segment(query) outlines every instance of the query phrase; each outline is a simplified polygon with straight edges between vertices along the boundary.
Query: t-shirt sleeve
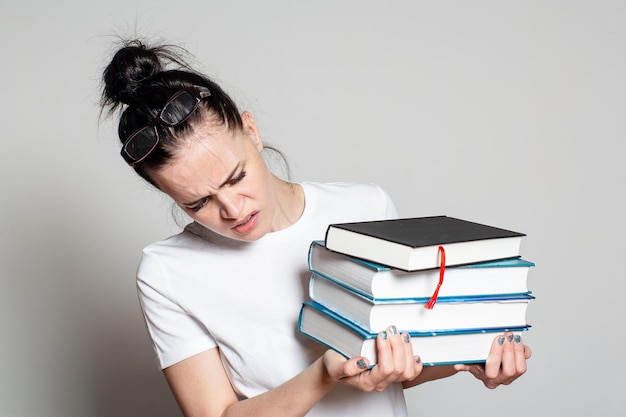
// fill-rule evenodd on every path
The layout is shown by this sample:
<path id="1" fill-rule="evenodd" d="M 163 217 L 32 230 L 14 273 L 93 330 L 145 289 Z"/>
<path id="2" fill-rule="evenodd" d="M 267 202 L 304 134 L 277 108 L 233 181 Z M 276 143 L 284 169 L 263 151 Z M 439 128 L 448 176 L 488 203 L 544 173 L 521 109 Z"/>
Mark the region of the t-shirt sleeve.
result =
<path id="1" fill-rule="evenodd" d="M 152 341 L 157 363 L 160 369 L 166 368 L 184 359 L 217 346 L 214 339 L 203 325 L 185 311 L 176 301 L 172 294 L 170 281 L 166 269 L 161 264 L 157 255 L 147 248 L 144 252 L 137 274 L 137 287 L 139 300 L 148 332 Z"/>
<path id="2" fill-rule="evenodd" d="M 389 195 L 385 190 L 378 186 L 377 186 L 383 196 L 382 200 L 384 203 L 385 219 L 395 219 L 399 217 L 397 210 L 393 201 Z"/>

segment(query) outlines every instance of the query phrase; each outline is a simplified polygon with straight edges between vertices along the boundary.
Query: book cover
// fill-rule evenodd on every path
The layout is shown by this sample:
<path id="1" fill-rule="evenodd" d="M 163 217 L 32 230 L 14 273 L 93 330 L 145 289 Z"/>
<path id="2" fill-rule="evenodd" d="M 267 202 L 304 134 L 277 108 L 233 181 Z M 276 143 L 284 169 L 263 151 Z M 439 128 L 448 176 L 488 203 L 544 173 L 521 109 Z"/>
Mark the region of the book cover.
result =
<path id="1" fill-rule="evenodd" d="M 336 351 L 346 357 L 366 356 L 372 366 L 377 363 L 375 341 L 377 334 L 369 332 L 332 311 L 314 302 L 304 302 L 301 309 L 298 322 L 298 329 L 300 333 L 323 345 Z M 485 362 L 493 340 L 500 333 L 511 331 L 517 333 L 527 330 L 529 326 L 515 328 L 504 328 L 466 331 L 428 332 L 410 332 L 414 352 L 421 357 L 424 366 L 465 363 L 476 363 Z"/>
<path id="2" fill-rule="evenodd" d="M 336 282 L 370 299 L 382 301 L 386 299 L 430 297 L 437 286 L 439 279 L 439 269 L 430 269 L 408 272 L 351 256 L 328 250 L 322 241 L 313 241 L 310 246 L 308 256 L 308 264 L 311 272 Z M 506 259 L 468 264 L 446 268 L 444 280 L 439 292 L 440 297 L 468 295 L 491 295 L 529 292 L 527 282 L 530 269 L 536 265 L 532 262 L 518 258 Z"/>
<path id="3" fill-rule="evenodd" d="M 312 274 L 309 285 L 309 295 L 312 300 L 337 313 L 372 333 L 376 333 L 385 329 L 392 324 L 402 331 L 429 331 L 438 332 L 450 330 L 464 330 L 510 327 L 523 327 L 527 325 L 526 313 L 529 302 L 534 298 L 530 293 L 474 296 L 439 297 L 437 304 L 432 310 L 424 307 L 430 298 L 406 298 L 379 300 L 370 299 L 319 275 Z"/>
<path id="4" fill-rule="evenodd" d="M 331 224 L 326 230 L 325 243 L 327 248 L 331 250 L 407 271 L 440 267 L 440 246 L 445 250 L 446 265 L 459 265 L 490 260 L 510 258 L 519 256 L 521 240 L 526 234 L 446 216 L 433 216 L 400 219 Z"/>

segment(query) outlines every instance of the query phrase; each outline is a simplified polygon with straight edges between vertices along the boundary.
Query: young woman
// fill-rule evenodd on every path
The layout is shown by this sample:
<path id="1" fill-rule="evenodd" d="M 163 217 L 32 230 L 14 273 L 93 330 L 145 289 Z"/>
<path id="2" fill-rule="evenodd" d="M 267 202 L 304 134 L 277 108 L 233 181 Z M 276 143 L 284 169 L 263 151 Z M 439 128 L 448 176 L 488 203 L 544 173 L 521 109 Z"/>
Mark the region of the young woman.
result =
<path id="1" fill-rule="evenodd" d="M 128 41 L 117 51 L 104 73 L 103 108 L 111 112 L 120 109 L 119 134 L 122 145 L 121 155 L 134 171 L 168 196 L 193 220 L 180 234 L 148 246 L 144 251 L 137 279 L 140 301 L 159 364 L 185 416 L 193 416 L 403 416 L 407 414 L 402 390 L 429 380 L 450 376 L 460 371 L 469 371 L 490 388 L 510 383 L 525 372 L 530 350 L 517 336 L 506 334 L 495 337 L 487 364 L 422 368 L 419 356 L 405 336 L 392 325 L 377 338 L 378 364 L 371 369 L 363 357 L 347 359 L 296 333 L 299 308 L 307 296 L 307 253 L 310 242 L 322 238 L 329 223 L 391 218 L 397 215 L 391 199 L 381 188 L 371 184 L 288 182 L 271 173 L 261 155 L 265 147 L 251 113 L 242 112 L 216 83 L 188 67 L 172 48 L 161 46 L 150 48 L 138 41 Z"/>

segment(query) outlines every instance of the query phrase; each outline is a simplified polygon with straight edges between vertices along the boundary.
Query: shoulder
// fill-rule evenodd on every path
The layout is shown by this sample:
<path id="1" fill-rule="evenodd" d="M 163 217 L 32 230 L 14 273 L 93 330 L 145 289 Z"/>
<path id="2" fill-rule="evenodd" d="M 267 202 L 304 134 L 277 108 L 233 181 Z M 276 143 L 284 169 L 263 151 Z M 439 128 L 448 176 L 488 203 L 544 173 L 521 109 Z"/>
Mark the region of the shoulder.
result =
<path id="1" fill-rule="evenodd" d="M 322 183 L 306 182 L 302 184 L 305 194 L 307 209 L 318 211 L 332 211 L 335 215 L 346 218 L 350 221 L 368 220 L 397 217 L 397 213 L 392 200 L 386 191 L 374 183 L 358 183 L 342 182 Z"/>
<path id="2" fill-rule="evenodd" d="M 305 182 L 301 184 L 304 188 L 306 193 L 314 193 L 321 197 L 338 198 L 363 198 L 367 197 L 372 198 L 390 199 L 387 193 L 379 186 L 373 183 L 332 182 L 328 183 Z"/>
<path id="3" fill-rule="evenodd" d="M 200 239 L 189 230 L 193 223 L 187 226 L 184 230 L 177 234 L 151 244 L 145 247 L 143 250 L 144 257 L 147 254 L 161 254 L 176 253 L 176 256 L 186 252 L 194 251 L 197 247 L 202 245 L 203 240 Z"/>
<path id="4" fill-rule="evenodd" d="M 137 277 L 140 281 L 149 279 L 151 280 L 162 279 L 166 279 L 169 271 L 176 270 L 182 274 L 189 269 L 190 265 L 189 259 L 194 259 L 200 252 L 207 252 L 207 246 L 210 246 L 210 242 L 196 235 L 190 231 L 190 225 L 179 233 L 168 238 L 153 243 L 147 246 L 143 250 L 141 260 L 138 267 Z"/>

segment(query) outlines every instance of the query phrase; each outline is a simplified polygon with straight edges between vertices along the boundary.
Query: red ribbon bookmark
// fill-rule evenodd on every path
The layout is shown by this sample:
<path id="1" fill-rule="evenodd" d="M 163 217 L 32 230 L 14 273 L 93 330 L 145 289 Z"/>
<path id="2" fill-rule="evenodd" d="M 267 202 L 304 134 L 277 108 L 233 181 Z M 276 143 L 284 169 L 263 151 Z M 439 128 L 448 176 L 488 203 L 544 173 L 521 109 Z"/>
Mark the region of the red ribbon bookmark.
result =
<path id="1" fill-rule="evenodd" d="M 440 261 L 439 281 L 437 286 L 433 294 L 429 300 L 424 307 L 427 309 L 433 309 L 436 303 L 439 291 L 443 283 L 444 278 L 445 266 L 445 251 L 442 245 L 438 247 L 439 251 L 441 262 Z"/>

